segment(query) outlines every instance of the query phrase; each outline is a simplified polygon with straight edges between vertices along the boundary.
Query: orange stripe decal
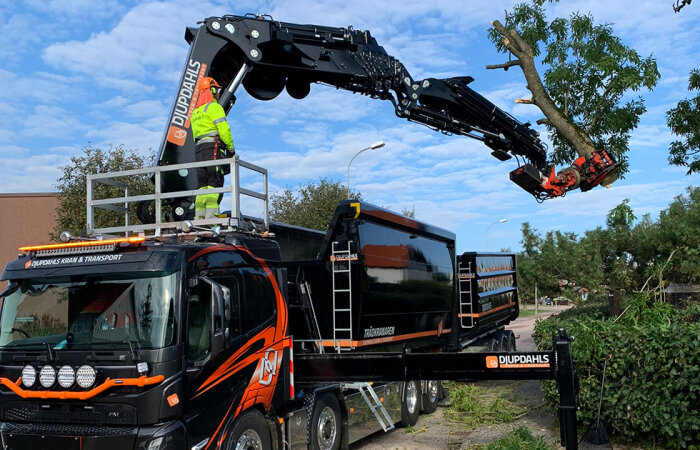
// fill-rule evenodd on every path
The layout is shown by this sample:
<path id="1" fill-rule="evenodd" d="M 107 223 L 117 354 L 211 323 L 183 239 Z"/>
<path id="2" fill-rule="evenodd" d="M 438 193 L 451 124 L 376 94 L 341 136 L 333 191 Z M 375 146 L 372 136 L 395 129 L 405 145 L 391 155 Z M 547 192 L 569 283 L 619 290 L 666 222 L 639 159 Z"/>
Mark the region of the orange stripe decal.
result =
<path id="1" fill-rule="evenodd" d="M 465 314 L 459 314 L 458 317 L 480 317 L 485 316 L 492 313 L 509 307 L 516 306 L 516 303 L 512 302 L 492 309 L 481 313 Z"/>

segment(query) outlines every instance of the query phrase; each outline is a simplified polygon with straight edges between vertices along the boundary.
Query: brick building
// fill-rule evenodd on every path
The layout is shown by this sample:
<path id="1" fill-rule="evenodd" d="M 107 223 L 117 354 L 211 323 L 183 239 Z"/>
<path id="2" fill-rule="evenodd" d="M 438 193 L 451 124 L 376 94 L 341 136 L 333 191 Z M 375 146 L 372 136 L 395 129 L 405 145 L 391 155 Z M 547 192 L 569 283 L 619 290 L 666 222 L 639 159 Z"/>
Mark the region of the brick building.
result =
<path id="1" fill-rule="evenodd" d="M 17 256 L 19 247 L 25 245 L 34 245 L 50 242 L 49 233 L 54 228 L 56 217 L 56 209 L 59 204 L 58 193 L 0 193 L 0 265 L 3 269 L 6 264 Z M 6 286 L 7 282 L 0 282 L 0 290 Z"/>

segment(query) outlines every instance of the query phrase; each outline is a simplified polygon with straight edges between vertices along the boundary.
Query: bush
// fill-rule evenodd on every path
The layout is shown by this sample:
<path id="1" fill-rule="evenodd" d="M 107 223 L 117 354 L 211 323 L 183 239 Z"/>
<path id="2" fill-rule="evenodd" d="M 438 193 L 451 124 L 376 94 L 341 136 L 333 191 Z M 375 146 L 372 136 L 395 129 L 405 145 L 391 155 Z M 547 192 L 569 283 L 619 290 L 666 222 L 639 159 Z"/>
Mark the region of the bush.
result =
<path id="1" fill-rule="evenodd" d="M 643 441 L 650 444 L 681 448 L 700 443 L 700 324 L 687 320 L 699 311 L 690 311 L 680 314 L 668 304 L 648 301 L 643 295 L 627 301 L 627 307 L 619 318 L 596 318 L 576 313 L 577 307 L 568 312 L 536 323 L 534 337 L 539 349 L 551 350 L 551 335 L 560 327 L 566 328 L 569 335 L 576 337 L 571 347 L 580 381 L 578 420 L 584 428 L 596 418 L 604 363 L 607 359 L 607 365 L 602 410 L 602 419 L 609 433 L 627 441 Z M 558 399 L 553 382 L 544 382 L 543 387 L 546 398 L 554 405 Z"/>

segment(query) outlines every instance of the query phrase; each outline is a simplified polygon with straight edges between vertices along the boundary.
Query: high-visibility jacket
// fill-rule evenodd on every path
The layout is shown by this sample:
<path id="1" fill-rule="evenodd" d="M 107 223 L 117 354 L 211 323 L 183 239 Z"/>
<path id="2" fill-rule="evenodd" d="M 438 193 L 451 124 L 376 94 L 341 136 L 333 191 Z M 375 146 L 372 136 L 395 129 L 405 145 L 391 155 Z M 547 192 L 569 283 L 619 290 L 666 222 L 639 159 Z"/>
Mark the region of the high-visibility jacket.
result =
<path id="1" fill-rule="evenodd" d="M 196 108 L 193 112 L 190 120 L 195 142 L 206 142 L 209 140 L 213 141 L 217 135 L 221 142 L 226 145 L 227 149 L 231 152 L 234 148 L 232 134 L 229 126 L 226 120 L 226 115 L 224 109 L 215 100 Z"/>

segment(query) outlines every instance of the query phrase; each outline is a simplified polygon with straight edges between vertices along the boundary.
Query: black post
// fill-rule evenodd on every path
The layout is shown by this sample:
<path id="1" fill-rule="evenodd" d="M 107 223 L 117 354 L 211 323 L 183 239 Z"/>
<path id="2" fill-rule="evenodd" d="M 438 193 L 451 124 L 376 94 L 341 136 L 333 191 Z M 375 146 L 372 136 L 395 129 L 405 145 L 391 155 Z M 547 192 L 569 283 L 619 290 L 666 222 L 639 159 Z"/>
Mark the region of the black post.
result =
<path id="1" fill-rule="evenodd" d="M 573 339 L 568 336 L 562 327 L 554 341 L 554 349 L 556 353 L 556 378 L 558 386 L 560 399 L 559 408 L 559 412 L 561 439 L 561 444 L 568 450 L 573 450 L 577 449 L 576 405 L 576 376 L 574 364 L 570 352 L 570 343 Z"/>

